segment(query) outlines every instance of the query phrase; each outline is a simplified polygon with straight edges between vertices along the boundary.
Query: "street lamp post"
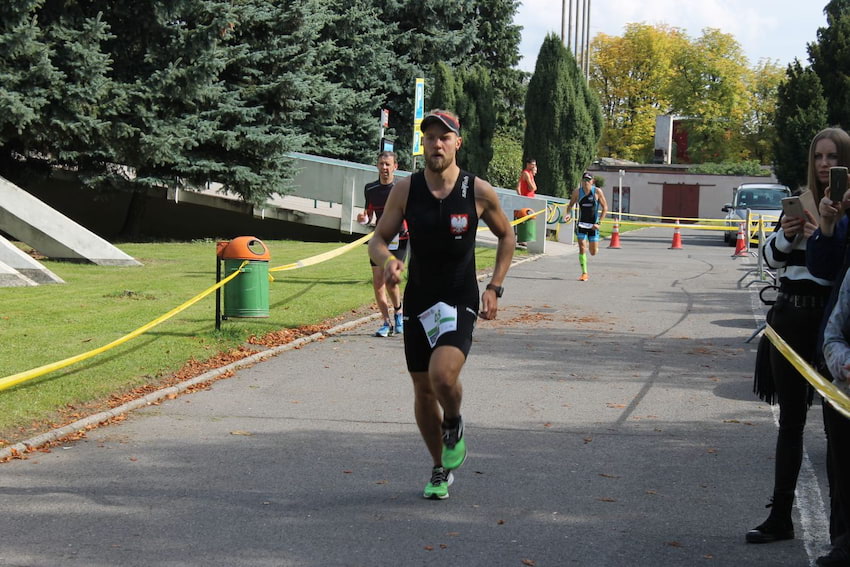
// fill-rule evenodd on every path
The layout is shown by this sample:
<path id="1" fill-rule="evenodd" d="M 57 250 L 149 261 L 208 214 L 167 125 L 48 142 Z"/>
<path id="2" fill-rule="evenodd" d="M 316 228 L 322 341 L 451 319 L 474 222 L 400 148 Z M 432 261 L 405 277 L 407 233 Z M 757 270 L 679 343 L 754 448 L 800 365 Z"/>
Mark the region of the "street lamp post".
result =
<path id="1" fill-rule="evenodd" d="M 625 174 L 624 170 L 620 169 L 618 172 L 619 179 L 618 196 L 618 223 L 622 223 L 622 181 Z"/>

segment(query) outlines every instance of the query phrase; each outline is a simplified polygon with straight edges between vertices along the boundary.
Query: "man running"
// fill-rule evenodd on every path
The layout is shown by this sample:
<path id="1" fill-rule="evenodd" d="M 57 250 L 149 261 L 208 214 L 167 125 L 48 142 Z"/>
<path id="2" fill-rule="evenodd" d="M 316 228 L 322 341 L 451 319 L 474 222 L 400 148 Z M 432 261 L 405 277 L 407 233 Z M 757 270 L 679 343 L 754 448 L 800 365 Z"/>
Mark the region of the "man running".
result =
<path id="1" fill-rule="evenodd" d="M 494 189 L 488 182 L 460 169 L 456 162 L 456 153 L 462 145 L 459 120 L 452 112 L 434 109 L 421 122 L 426 170 L 396 182 L 369 246 L 371 260 L 383 267 L 387 284 L 400 282 L 405 264 L 392 254 L 388 245 L 402 220 L 407 220 L 411 253 L 407 284 L 404 293 L 406 327 L 404 337 L 406 363 L 413 381 L 415 419 L 433 462 L 431 477 L 424 490 L 425 499 L 446 499 L 453 478 L 451 471 L 461 466 L 466 459 L 467 449 L 461 412 L 462 388 L 459 375 L 471 347 L 473 331 L 478 314 L 485 319 L 495 319 L 502 287 L 515 248 L 515 237 Z M 479 300 L 475 261 L 475 240 L 479 219 L 483 220 L 498 239 L 495 265 L 492 277 Z"/>
<path id="2" fill-rule="evenodd" d="M 373 276 L 373 288 L 377 306 L 383 318 L 383 325 L 376 331 L 375 336 L 386 337 L 390 335 L 403 333 L 403 324 L 400 289 L 398 284 L 386 284 L 382 267 L 377 265 L 370 259 Z M 389 194 L 395 182 L 394 173 L 398 167 L 396 155 L 393 151 L 385 151 L 379 154 L 377 164 L 379 179 L 366 185 L 364 191 L 366 210 L 358 215 L 358 221 L 362 224 L 369 224 L 374 214 L 377 223 L 380 219 Z M 396 257 L 403 261 L 406 257 L 408 238 L 405 223 L 401 223 L 396 234 L 389 244 L 389 248 Z M 393 302 L 394 314 L 391 322 L 389 311 L 389 302 Z"/>
<path id="3" fill-rule="evenodd" d="M 578 219 L 575 230 L 579 248 L 579 260 L 582 272 L 579 281 L 587 281 L 589 277 L 587 266 L 587 250 L 593 257 L 597 253 L 600 239 L 599 228 L 607 213 L 608 209 L 604 194 L 593 183 L 593 179 L 589 172 L 583 172 L 581 186 L 572 194 L 567 209 L 566 223 L 570 221 L 573 207 L 578 203 L 579 209 Z"/>

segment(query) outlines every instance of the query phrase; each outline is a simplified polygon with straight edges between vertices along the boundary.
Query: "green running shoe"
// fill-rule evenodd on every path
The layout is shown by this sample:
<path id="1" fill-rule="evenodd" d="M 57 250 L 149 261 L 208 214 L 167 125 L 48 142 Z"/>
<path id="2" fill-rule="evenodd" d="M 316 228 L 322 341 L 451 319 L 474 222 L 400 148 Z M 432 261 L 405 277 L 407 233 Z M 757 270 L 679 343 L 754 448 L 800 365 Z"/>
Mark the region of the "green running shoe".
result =
<path id="1" fill-rule="evenodd" d="M 454 479 L 452 473 L 443 467 L 433 467 L 431 479 L 426 486 L 424 491 L 423 498 L 430 499 L 440 500 L 449 498 L 448 488 L 453 482 Z"/>
<path id="2" fill-rule="evenodd" d="M 443 432 L 442 436 L 443 442 L 442 453 L 441 457 L 443 466 L 450 471 L 458 468 L 463 465 L 467 457 L 467 449 L 463 434 L 464 430 L 462 418 L 458 417 L 458 424 L 454 427 L 448 428 L 443 423 Z"/>

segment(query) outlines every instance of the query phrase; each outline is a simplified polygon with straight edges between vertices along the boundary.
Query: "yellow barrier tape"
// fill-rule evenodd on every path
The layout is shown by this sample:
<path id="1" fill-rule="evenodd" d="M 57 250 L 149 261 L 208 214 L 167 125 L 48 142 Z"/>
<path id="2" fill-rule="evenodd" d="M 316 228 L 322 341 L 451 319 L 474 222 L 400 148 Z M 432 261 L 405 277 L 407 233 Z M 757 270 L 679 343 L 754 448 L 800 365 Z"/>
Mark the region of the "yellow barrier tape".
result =
<path id="1" fill-rule="evenodd" d="M 679 222 L 680 228 L 703 230 L 725 231 L 736 230 L 731 227 L 712 225 L 706 225 L 685 223 Z M 675 228 L 676 223 L 656 223 L 633 221 L 618 221 L 620 225 L 640 226 L 645 227 Z M 616 221 L 605 219 L 602 224 L 612 224 Z M 741 221 L 728 221 L 731 223 L 744 223 L 747 221 L 743 220 Z M 758 225 L 758 220 L 753 220 L 751 224 Z M 753 235 L 757 230 L 756 228 L 752 230 Z M 678 219 L 681 220 L 693 220 L 691 219 Z M 767 220 L 763 218 L 763 223 Z M 718 219 L 711 219 L 716 221 Z"/>
<path id="2" fill-rule="evenodd" d="M 543 209 L 535 212 L 510 222 L 510 226 L 515 226 L 519 224 L 535 217 L 545 212 L 547 212 Z M 477 227 L 477 232 L 489 231 L 490 229 L 487 225 Z"/>
<path id="3" fill-rule="evenodd" d="M 269 272 L 276 271 L 282 271 L 296 269 L 314 265 L 341 255 L 371 239 L 373 233 L 369 233 L 354 241 L 339 248 L 305 259 L 293 263 L 280 266 L 269 269 Z"/>
<path id="4" fill-rule="evenodd" d="M 0 391 L 7 389 L 24 382 L 88 359 L 107 351 L 137 337 L 186 309 L 225 285 L 240 274 L 243 267 L 247 264 L 247 259 L 230 275 L 172 310 L 143 326 L 105 345 L 87 352 L 0 379 Z M 269 272 L 289 270 L 310 266 L 333 258 L 343 254 L 371 239 L 373 232 L 337 249 L 327 252 L 293 263 L 269 269 Z M 540 211 L 515 222 L 520 222 L 537 215 Z M 269 274 L 270 281 L 275 279 Z"/>
<path id="5" fill-rule="evenodd" d="M 741 223 L 746 222 L 746 219 L 726 219 L 691 217 L 671 217 L 655 215 L 647 215 L 624 212 L 623 214 L 616 211 L 612 211 L 608 214 L 612 216 L 625 215 L 632 217 L 647 218 L 653 218 L 663 220 L 696 221 L 709 221 L 718 222 Z M 778 220 L 778 217 L 774 215 L 760 215 L 765 220 L 769 220 L 773 221 Z M 759 215 L 755 213 L 751 215 L 751 222 L 756 223 Z"/>
<path id="6" fill-rule="evenodd" d="M 771 326 L 767 325 L 765 329 L 765 333 L 773 345 L 824 398 L 838 411 L 850 419 L 850 397 L 821 375 L 794 351 Z"/>
<path id="7" fill-rule="evenodd" d="M 515 226 L 519 224 L 535 217 L 545 212 L 546 212 L 545 208 L 540 210 L 532 213 L 510 222 L 510 226 Z"/>
<path id="8" fill-rule="evenodd" d="M 93 357 L 122 344 L 140 335 L 184 310 L 224 285 L 241 273 L 241 268 L 248 264 L 246 260 L 240 267 L 229 276 L 187 301 L 158 318 L 112 342 L 96 349 L 62 360 L 0 379 L 0 391 L 4 390 L 21 383 L 60 369 Z"/>

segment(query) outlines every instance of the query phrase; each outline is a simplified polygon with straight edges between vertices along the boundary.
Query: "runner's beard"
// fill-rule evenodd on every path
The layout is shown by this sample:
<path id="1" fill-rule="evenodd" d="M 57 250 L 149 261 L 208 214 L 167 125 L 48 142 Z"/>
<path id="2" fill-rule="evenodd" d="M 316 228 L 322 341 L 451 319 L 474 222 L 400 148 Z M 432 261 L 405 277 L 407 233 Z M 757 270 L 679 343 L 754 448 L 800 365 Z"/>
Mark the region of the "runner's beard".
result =
<path id="1" fill-rule="evenodd" d="M 452 162 L 445 155 L 439 156 L 432 155 L 427 157 L 426 162 L 427 169 L 435 173 L 441 173 L 447 169 L 448 169 Z"/>

